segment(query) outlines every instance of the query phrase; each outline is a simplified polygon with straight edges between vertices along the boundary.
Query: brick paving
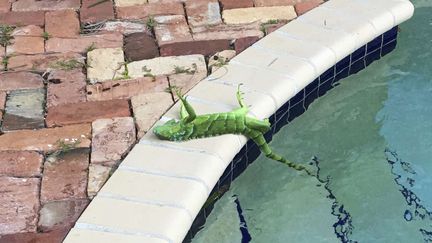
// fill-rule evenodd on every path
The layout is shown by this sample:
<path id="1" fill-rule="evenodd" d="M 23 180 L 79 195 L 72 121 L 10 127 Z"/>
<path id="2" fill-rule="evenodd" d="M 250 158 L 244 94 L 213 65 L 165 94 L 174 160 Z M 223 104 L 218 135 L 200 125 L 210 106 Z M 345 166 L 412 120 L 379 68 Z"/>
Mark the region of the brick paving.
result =
<path id="1" fill-rule="evenodd" d="M 78 217 L 133 146 L 176 100 L 167 88 L 176 86 L 186 92 L 202 79 L 261 38 L 293 19 L 319 5 L 323 0 L 100 0 L 0 0 L 0 237 L 0 243 L 61 242 Z"/>

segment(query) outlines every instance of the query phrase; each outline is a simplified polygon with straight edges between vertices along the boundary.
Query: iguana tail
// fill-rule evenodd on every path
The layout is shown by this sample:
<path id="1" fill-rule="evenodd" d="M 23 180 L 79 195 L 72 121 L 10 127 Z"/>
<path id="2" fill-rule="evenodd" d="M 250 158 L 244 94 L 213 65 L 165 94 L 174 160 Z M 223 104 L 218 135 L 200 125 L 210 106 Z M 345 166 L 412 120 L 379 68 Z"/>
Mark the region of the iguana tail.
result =
<path id="1" fill-rule="evenodd" d="M 298 171 L 305 171 L 308 175 L 316 177 L 316 174 L 311 172 L 309 169 L 304 166 L 290 161 L 277 154 L 274 153 L 270 148 L 265 139 L 263 135 L 259 133 L 256 133 L 255 136 L 251 136 L 251 138 L 258 146 L 265 156 L 272 159 L 287 165 L 292 168 Z"/>

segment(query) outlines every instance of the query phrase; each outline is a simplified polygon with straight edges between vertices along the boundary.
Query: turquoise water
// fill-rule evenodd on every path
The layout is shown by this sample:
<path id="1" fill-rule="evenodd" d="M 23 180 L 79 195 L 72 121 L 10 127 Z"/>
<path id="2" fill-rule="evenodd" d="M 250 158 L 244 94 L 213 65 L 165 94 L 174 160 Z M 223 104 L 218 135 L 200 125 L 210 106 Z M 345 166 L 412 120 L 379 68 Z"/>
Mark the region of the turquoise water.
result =
<path id="1" fill-rule="evenodd" d="M 319 165 L 321 178 L 330 178 L 329 184 L 318 186 L 316 180 L 293 171 L 280 164 L 261 156 L 241 175 L 233 183 L 230 189 L 216 204 L 203 229 L 196 236 L 192 242 L 246 242 L 249 235 L 253 242 L 393 242 L 432 242 L 432 151 L 432 1 L 417 1 L 415 16 L 401 27 L 397 49 L 357 74 L 343 80 L 339 86 L 314 102 L 306 112 L 275 135 L 271 144 L 275 151 L 294 161 L 308 163 L 315 155 Z"/>

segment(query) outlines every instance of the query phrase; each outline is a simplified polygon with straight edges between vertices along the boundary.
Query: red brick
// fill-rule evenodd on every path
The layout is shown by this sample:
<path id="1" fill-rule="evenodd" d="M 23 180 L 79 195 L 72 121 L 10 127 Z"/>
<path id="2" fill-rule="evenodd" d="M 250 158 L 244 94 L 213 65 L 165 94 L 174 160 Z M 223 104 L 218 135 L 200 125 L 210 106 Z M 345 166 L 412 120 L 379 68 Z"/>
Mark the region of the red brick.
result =
<path id="1" fill-rule="evenodd" d="M 0 0 L 0 13 L 9 12 L 11 8 L 11 2 L 8 0 Z"/>
<path id="2" fill-rule="evenodd" d="M 17 26 L 33 25 L 42 26 L 44 25 L 44 17 L 45 13 L 42 11 L 29 11 L 25 12 L 12 12 L 0 13 L 0 23 L 5 24 Z"/>
<path id="3" fill-rule="evenodd" d="M 77 199 L 71 200 L 55 201 L 46 203 L 41 207 L 40 213 L 40 217 L 38 222 L 39 230 L 44 231 L 42 232 L 48 231 L 48 232 L 54 229 L 69 227 L 72 227 L 75 222 L 89 203 L 88 199 Z"/>
<path id="4" fill-rule="evenodd" d="M 31 11 L 45 11 L 56 10 L 71 9 L 78 10 L 80 7 L 80 0 L 64 0 L 60 1 L 42 0 L 18 0 L 13 3 L 12 4 L 12 10 L 15 11 L 26 11 L 24 12 Z"/>
<path id="5" fill-rule="evenodd" d="M 197 54 L 208 55 L 212 55 L 220 51 L 230 49 L 230 40 L 203 40 L 199 41 L 178 42 L 164 45 L 160 47 L 161 56 L 171 56 L 186 55 Z"/>
<path id="6" fill-rule="evenodd" d="M 323 0 L 309 0 L 305 1 L 298 3 L 295 5 L 295 9 L 297 13 L 297 15 L 301 15 L 320 5 L 322 2 L 323 4 Z"/>
<path id="7" fill-rule="evenodd" d="M 154 29 L 157 41 L 159 46 L 172 43 L 184 41 L 192 41 L 192 35 L 190 34 L 189 27 L 184 16 L 182 15 L 175 15 L 173 16 L 164 16 L 156 17 L 155 20 L 157 24 Z"/>
<path id="8" fill-rule="evenodd" d="M 240 8 L 244 8 L 253 7 L 254 5 L 253 0 L 220 0 L 221 5 L 224 10 L 229 9 Z"/>
<path id="9" fill-rule="evenodd" d="M 39 200 L 39 187 L 40 179 L 36 178 L 26 178 L 4 177 L 0 177 L 0 201 L 0 225 L 0 235 L 25 232 L 36 232 L 39 207 L 40 207 Z"/>
<path id="10" fill-rule="evenodd" d="M 42 37 L 43 30 L 39 26 L 33 25 L 28 25 L 30 26 L 20 27 L 16 28 L 13 32 L 12 35 L 14 38 L 11 45 L 6 46 L 6 52 L 8 55 L 27 54 L 33 54 L 44 53 L 44 40 Z"/>
<path id="11" fill-rule="evenodd" d="M 78 61 L 84 65 L 83 57 L 76 53 L 69 52 L 69 53 L 40 54 L 34 55 L 25 55 L 11 56 L 9 59 L 8 68 L 15 71 L 28 70 L 41 72 L 45 72 L 48 68 L 53 69 L 60 69 L 59 64 L 61 62 L 67 62 L 73 60 Z"/>
<path id="12" fill-rule="evenodd" d="M 98 83 L 94 85 L 87 85 L 87 99 L 90 101 L 97 101 L 117 99 L 128 99 L 139 94 L 153 92 L 161 92 L 168 88 L 168 81 L 166 77 L 156 77 L 155 79 L 148 77 L 139 78 L 128 80 L 120 80 L 106 81 L 102 83 Z"/>
<path id="13" fill-rule="evenodd" d="M 97 119 L 105 118 L 122 117 L 130 116 L 129 104 L 127 100 L 112 100 L 110 101 L 102 101 L 84 102 L 72 104 L 59 105 L 54 107 L 48 108 L 48 114 L 46 118 L 46 122 L 48 127 L 59 126 L 82 123 L 88 123 L 92 122 Z"/>
<path id="14" fill-rule="evenodd" d="M 209 27 L 202 29 L 193 30 L 193 36 L 194 40 L 204 40 L 225 39 L 237 39 L 245 37 L 250 37 L 252 36 L 261 37 L 264 35 L 260 28 L 261 27 L 259 23 L 251 23 L 253 24 L 241 25 L 221 25 Z"/>
<path id="15" fill-rule="evenodd" d="M 43 156 L 37 152 L 29 151 L 0 151 L 0 176 L 25 177 L 40 176 L 42 163 L 43 163 Z"/>
<path id="16" fill-rule="evenodd" d="M 52 37 L 73 38 L 78 36 L 80 31 L 80 24 L 77 13 L 73 10 L 63 10 L 59 11 L 55 11 L 47 12 L 45 16 L 45 31 Z"/>
<path id="17" fill-rule="evenodd" d="M 97 4 L 101 0 L 82 0 L 82 6 L 80 10 L 80 18 L 82 23 L 91 23 L 98 22 L 111 19 L 114 19 L 113 1 L 107 1 Z"/>
<path id="18" fill-rule="evenodd" d="M 0 122 L 2 121 L 3 113 L 5 109 L 6 93 L 7 92 L 0 91 Z"/>
<path id="19" fill-rule="evenodd" d="M 74 149 L 62 152 L 57 155 L 52 155 L 45 160 L 41 188 L 41 202 L 45 202 L 58 200 L 87 198 L 86 192 L 87 182 L 87 171 L 89 164 L 90 150 L 86 148 L 82 149 Z"/>
<path id="20" fill-rule="evenodd" d="M 64 104 L 82 102 L 86 101 L 86 94 L 85 90 L 86 84 L 86 78 L 84 74 L 79 70 L 66 71 L 62 70 L 55 70 L 50 73 L 48 77 L 47 100 L 47 107 L 50 107 Z"/>
<path id="21" fill-rule="evenodd" d="M 70 227 L 66 228 L 58 229 L 55 230 L 43 233 L 25 233 L 11 234 L 0 236 L 0 243 L 57 243 L 62 242 L 65 237 L 69 231 Z"/>
<path id="22" fill-rule="evenodd" d="M 123 47 L 123 35 L 119 33 L 106 33 L 106 34 L 79 36 L 81 37 L 71 39 L 59 38 L 50 38 L 46 43 L 46 52 L 75 52 L 84 53 L 92 44 L 96 48 L 108 48 Z"/>
<path id="23" fill-rule="evenodd" d="M 134 33 L 129 35 L 125 37 L 124 49 L 124 53 L 127 61 L 135 61 L 154 58 L 159 56 L 159 49 L 154 38 L 145 33 L 141 32 L 142 33 Z"/>
<path id="24" fill-rule="evenodd" d="M 303 1 L 305 0 L 254 0 L 255 4 L 255 7 L 259 7 L 276 6 L 287 6 L 294 5 L 299 2 Z"/>
<path id="25" fill-rule="evenodd" d="M 82 124 L 78 125 L 75 125 L 53 128 L 34 130 L 24 130 L 9 132 L 0 135 L 0 150 L 33 150 L 49 152 L 59 149 L 59 141 L 64 141 L 66 138 L 70 140 L 75 139 L 79 139 L 80 143 L 75 146 L 79 148 L 90 146 L 91 128 L 90 124 Z"/>
<path id="26" fill-rule="evenodd" d="M 222 23 L 222 19 L 220 13 L 219 2 L 216 0 L 197 1 L 195 0 L 187 0 L 185 3 L 189 26 L 190 25 L 193 27 L 216 25 Z"/>
<path id="27" fill-rule="evenodd" d="M 281 23 L 274 24 L 270 24 L 263 26 L 264 30 L 266 32 L 266 36 L 267 35 L 278 29 L 286 24 L 285 22 L 279 22 Z"/>
<path id="28" fill-rule="evenodd" d="M 235 50 L 237 54 L 241 53 L 244 50 L 259 40 L 259 38 L 257 37 L 244 37 L 246 38 L 241 38 L 236 40 L 234 46 L 235 46 Z"/>
<path id="29" fill-rule="evenodd" d="M 40 75 L 34 73 L 28 72 L 3 72 L 5 73 L 0 73 L 0 91 L 8 91 L 26 89 L 31 89 L 44 88 L 43 79 Z"/>
<path id="30" fill-rule="evenodd" d="M 122 7 L 117 7 L 117 17 L 121 19 L 144 19 L 150 16 L 173 15 L 184 15 L 184 11 L 183 6 L 180 2 L 176 2 L 172 3 L 152 3 L 141 5 Z"/>

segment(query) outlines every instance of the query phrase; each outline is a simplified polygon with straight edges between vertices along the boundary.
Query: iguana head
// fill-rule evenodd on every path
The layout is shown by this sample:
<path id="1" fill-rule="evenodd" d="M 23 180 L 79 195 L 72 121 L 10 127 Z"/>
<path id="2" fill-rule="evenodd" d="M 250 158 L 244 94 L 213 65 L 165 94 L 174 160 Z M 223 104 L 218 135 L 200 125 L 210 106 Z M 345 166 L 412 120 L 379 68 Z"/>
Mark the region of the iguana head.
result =
<path id="1" fill-rule="evenodd" d="M 159 138 L 164 140 L 179 141 L 187 140 L 193 130 L 193 128 L 191 124 L 186 124 L 181 121 L 177 121 L 173 119 L 168 121 L 165 124 L 161 125 L 155 127 L 153 131 L 155 135 Z"/>

